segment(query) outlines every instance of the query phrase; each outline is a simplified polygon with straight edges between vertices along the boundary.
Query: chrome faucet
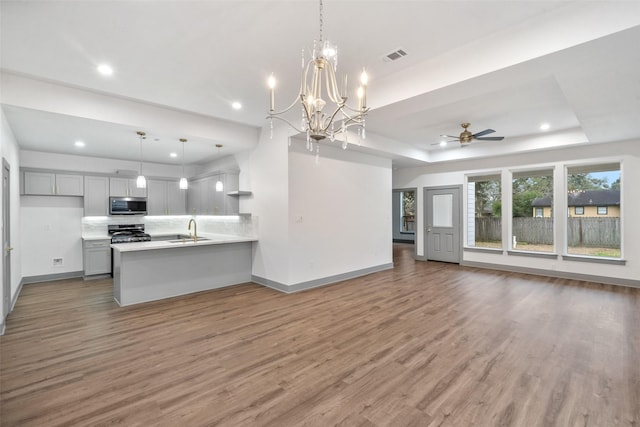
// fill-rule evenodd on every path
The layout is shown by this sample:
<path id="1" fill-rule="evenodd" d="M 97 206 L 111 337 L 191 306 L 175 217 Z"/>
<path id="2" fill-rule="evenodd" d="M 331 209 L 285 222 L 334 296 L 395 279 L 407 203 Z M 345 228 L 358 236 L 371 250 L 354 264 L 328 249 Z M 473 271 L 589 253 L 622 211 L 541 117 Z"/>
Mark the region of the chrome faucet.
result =
<path id="1" fill-rule="evenodd" d="M 195 219 L 193 218 L 191 218 L 188 223 L 188 229 L 190 232 L 191 228 L 191 224 L 193 223 L 194 228 L 193 239 L 195 243 L 197 240 L 197 224 Z"/>

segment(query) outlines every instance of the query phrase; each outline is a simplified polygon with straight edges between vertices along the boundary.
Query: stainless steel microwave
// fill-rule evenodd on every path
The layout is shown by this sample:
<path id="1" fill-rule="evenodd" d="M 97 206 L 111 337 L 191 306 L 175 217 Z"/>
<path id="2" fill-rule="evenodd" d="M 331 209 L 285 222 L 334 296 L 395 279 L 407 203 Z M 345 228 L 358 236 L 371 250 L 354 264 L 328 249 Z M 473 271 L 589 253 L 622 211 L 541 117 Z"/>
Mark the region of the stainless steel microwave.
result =
<path id="1" fill-rule="evenodd" d="M 143 197 L 109 197 L 109 215 L 147 215 L 147 199 Z"/>

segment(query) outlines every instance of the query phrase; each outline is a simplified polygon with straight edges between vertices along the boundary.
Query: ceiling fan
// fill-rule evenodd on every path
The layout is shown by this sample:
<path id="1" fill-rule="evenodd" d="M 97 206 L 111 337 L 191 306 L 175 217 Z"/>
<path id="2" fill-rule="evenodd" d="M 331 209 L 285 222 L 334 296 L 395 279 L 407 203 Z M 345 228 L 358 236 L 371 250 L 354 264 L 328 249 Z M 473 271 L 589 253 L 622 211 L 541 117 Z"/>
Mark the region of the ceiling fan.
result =
<path id="1" fill-rule="evenodd" d="M 504 139 L 504 137 L 485 137 L 484 135 L 490 134 L 496 131 L 492 129 L 486 129 L 482 131 L 472 134 L 468 129 L 471 123 L 462 123 L 461 125 L 464 130 L 459 136 L 441 135 L 442 137 L 453 138 L 453 141 L 447 141 L 449 142 L 458 141 L 463 146 L 468 144 L 475 140 L 478 141 L 500 141 Z M 434 145 L 442 145 L 441 143 L 431 144 Z"/>

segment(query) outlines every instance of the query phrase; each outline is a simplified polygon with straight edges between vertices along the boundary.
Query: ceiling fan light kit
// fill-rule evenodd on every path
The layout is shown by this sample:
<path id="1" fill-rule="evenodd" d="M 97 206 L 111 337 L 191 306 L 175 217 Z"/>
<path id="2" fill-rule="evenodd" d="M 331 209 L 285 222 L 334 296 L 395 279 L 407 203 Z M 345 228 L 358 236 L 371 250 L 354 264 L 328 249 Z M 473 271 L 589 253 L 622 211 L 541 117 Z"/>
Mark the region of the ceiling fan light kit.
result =
<path id="1" fill-rule="evenodd" d="M 441 135 L 441 137 L 452 138 L 454 140 L 446 142 L 459 142 L 461 146 L 465 146 L 475 141 L 502 141 L 504 137 L 487 137 L 483 136 L 496 132 L 495 130 L 491 129 L 486 129 L 477 133 L 473 133 L 468 130 L 470 123 L 466 122 L 461 124 L 461 126 L 463 129 L 459 136 L 445 135 Z M 446 146 L 440 142 L 441 143 L 431 144 L 435 145 Z"/>

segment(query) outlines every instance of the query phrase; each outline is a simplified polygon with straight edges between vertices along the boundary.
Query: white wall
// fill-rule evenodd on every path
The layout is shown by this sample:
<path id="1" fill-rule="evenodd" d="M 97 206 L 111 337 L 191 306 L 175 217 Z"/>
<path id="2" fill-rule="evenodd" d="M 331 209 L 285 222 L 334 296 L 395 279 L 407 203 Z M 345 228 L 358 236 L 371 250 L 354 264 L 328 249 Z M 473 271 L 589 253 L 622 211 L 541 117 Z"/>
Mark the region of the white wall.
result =
<path id="1" fill-rule="evenodd" d="M 259 228 L 259 241 L 254 247 L 253 267 L 252 274 L 259 277 L 282 283 L 289 283 L 288 244 L 288 208 L 289 200 L 288 177 L 288 129 L 284 126 L 277 126 L 274 130 L 274 136 L 271 140 L 268 126 L 263 128 L 257 146 L 248 154 L 248 160 L 241 167 L 240 181 L 241 189 L 253 191 L 253 196 L 241 200 L 240 208 L 241 212 L 249 212 L 256 218 Z M 245 175 L 250 175 L 248 180 Z"/>
<path id="2" fill-rule="evenodd" d="M 20 242 L 20 207 L 19 184 L 19 149 L 14 135 L 9 125 L 1 108 L 0 109 L 1 120 L 0 133 L 0 156 L 5 159 L 10 164 L 10 201 L 11 205 L 10 214 L 10 229 L 11 245 L 14 249 L 11 255 L 11 300 L 14 298 L 20 283 L 22 277 L 21 268 L 21 260 L 22 250 Z M 8 313 L 0 313 L 0 321 L 2 321 Z M 0 262 L 0 277 L 2 277 L 3 271 Z M 2 186 L 0 186 L 0 201 L 2 196 Z M 0 221 L 0 229 L 2 226 L 2 221 Z M 1 295 L 3 299 L 5 295 Z"/>
<path id="3" fill-rule="evenodd" d="M 307 151 L 292 149 L 289 154 L 289 223 L 290 285 L 384 265 L 392 263 L 391 160 L 334 148 L 323 145 L 317 165 L 314 156 Z"/>
<path id="4" fill-rule="evenodd" d="M 83 206 L 83 197 L 39 196 L 22 196 L 20 212 L 21 218 L 20 240 L 24 255 L 22 259 L 22 274 L 25 278 L 34 276 L 49 275 L 83 271 L 81 234 L 82 228 Z M 63 258 L 63 266 L 57 266 L 53 265 L 53 258 Z"/>
<path id="5" fill-rule="evenodd" d="M 598 144 L 532 153 L 429 165 L 425 167 L 395 170 L 393 176 L 393 188 L 399 188 L 417 186 L 419 199 L 418 203 L 417 230 L 424 230 L 423 188 L 428 187 L 446 185 L 460 185 L 464 183 L 465 174 L 474 173 L 496 172 L 533 167 L 546 166 L 557 169 L 562 176 L 565 166 L 577 163 L 595 163 L 615 161 L 622 161 L 622 185 L 623 257 L 627 262 L 625 266 L 515 256 L 504 253 L 493 254 L 481 252 L 464 252 L 463 261 L 479 262 L 514 267 L 530 268 L 568 273 L 583 274 L 623 279 L 636 280 L 640 279 L 640 221 L 636 220 L 640 205 L 640 200 L 637 196 L 637 184 L 640 180 L 640 145 L 637 140 L 604 144 Z M 420 231 L 416 235 L 418 256 L 424 256 L 424 234 Z"/>

